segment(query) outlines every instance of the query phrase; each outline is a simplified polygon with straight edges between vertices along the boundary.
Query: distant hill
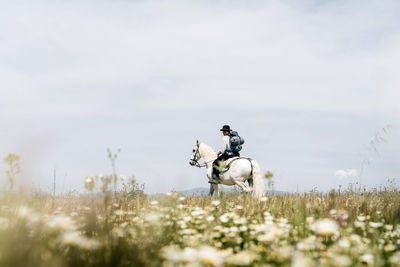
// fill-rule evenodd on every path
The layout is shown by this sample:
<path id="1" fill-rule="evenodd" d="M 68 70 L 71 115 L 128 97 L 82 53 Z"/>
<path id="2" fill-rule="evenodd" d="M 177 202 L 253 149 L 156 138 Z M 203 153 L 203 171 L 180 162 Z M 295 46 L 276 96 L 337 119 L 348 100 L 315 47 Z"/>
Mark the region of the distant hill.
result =
<path id="1" fill-rule="evenodd" d="M 208 195 L 209 193 L 209 188 L 201 187 L 196 188 L 186 190 L 178 191 L 176 192 L 186 196 L 199 195 Z M 290 192 L 284 191 L 275 190 L 274 189 L 273 194 L 279 195 L 283 195 L 290 194 Z M 223 192 L 231 192 L 235 190 L 235 188 L 233 187 L 224 187 L 223 190 Z M 269 191 L 270 190 L 266 190 L 267 195 Z M 241 190 L 240 188 L 239 190 Z"/>

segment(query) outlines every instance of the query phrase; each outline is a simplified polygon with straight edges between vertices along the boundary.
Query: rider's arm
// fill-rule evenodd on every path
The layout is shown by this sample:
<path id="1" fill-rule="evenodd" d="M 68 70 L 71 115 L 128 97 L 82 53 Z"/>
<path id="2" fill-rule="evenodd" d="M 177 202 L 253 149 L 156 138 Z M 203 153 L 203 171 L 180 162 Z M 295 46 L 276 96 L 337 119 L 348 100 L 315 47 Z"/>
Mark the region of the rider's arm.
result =
<path id="1" fill-rule="evenodd" d="M 221 153 L 224 153 L 227 148 L 229 148 L 229 136 L 227 135 L 225 136 L 223 136 L 223 143 Z"/>

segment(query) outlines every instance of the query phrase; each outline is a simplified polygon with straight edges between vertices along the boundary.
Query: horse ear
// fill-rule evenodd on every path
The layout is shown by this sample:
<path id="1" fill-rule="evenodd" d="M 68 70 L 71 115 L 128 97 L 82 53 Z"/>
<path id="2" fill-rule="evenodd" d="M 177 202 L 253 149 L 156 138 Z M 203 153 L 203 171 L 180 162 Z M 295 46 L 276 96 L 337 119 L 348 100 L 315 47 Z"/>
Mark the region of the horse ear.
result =
<path id="1" fill-rule="evenodd" d="M 196 144 L 199 144 L 199 142 L 200 141 L 196 140 Z"/>

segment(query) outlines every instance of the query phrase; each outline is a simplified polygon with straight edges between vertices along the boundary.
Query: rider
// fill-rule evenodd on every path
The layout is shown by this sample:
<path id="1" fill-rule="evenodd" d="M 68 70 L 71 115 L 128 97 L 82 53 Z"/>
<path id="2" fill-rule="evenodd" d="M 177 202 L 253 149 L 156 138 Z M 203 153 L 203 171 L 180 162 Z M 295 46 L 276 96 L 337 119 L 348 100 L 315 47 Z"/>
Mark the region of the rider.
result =
<path id="1" fill-rule="evenodd" d="M 210 182 L 211 183 L 215 183 L 219 180 L 220 166 L 221 163 L 226 160 L 233 157 L 240 157 L 240 153 L 236 151 L 232 151 L 230 143 L 230 138 L 229 134 L 231 133 L 231 130 L 229 125 L 224 125 L 220 131 L 222 131 L 223 135 L 223 143 L 222 150 L 217 153 L 218 158 L 213 162 L 213 167 L 212 178 Z"/>

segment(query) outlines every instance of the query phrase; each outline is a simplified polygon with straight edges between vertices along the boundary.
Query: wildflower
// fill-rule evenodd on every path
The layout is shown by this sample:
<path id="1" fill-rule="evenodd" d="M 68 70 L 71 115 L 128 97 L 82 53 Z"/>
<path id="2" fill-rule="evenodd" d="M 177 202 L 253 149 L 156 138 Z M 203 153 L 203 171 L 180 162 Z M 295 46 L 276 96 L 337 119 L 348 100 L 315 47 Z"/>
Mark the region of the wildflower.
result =
<path id="1" fill-rule="evenodd" d="M 245 226 L 240 226 L 239 230 L 241 231 L 239 232 L 246 232 L 248 228 Z"/>
<path id="2" fill-rule="evenodd" d="M 234 223 L 238 225 L 242 225 L 246 223 L 247 221 L 248 220 L 244 217 L 242 217 L 234 219 Z"/>
<path id="3" fill-rule="evenodd" d="M 22 206 L 18 209 L 18 213 L 17 214 L 19 218 L 24 219 L 28 218 L 32 213 L 32 211 L 29 207 L 23 206 Z"/>
<path id="4" fill-rule="evenodd" d="M 229 232 L 237 234 L 235 233 L 239 232 L 239 228 L 235 226 L 233 226 L 229 228 Z"/>
<path id="5" fill-rule="evenodd" d="M 72 231 L 76 229 L 76 227 L 74 221 L 70 218 L 72 217 L 62 215 L 58 215 L 51 218 L 51 220 L 47 222 L 47 226 L 52 229 L 60 231 Z"/>
<path id="6" fill-rule="evenodd" d="M 220 201 L 216 200 L 214 201 L 212 201 L 211 204 L 216 207 L 217 206 L 220 204 Z"/>
<path id="7" fill-rule="evenodd" d="M 371 254 L 365 254 L 360 257 L 361 262 L 366 263 L 368 265 L 372 266 L 374 262 L 374 256 Z"/>
<path id="8" fill-rule="evenodd" d="M 312 231 L 322 236 L 326 236 L 339 235 L 339 226 L 336 221 L 330 220 L 332 219 L 321 219 L 316 222 L 310 227 Z"/>
<path id="9" fill-rule="evenodd" d="M 389 231 L 393 230 L 393 225 L 387 225 L 389 224 L 385 225 L 385 229 L 388 231 Z"/>
<path id="10" fill-rule="evenodd" d="M 180 232 L 184 235 L 192 235 L 197 233 L 197 231 L 193 229 L 184 229 Z"/>
<path id="11" fill-rule="evenodd" d="M 386 252 L 391 252 L 395 250 L 396 248 L 393 244 L 389 244 L 385 246 L 384 249 Z"/>
<path id="12" fill-rule="evenodd" d="M 62 244 L 70 246 L 75 246 L 85 250 L 90 250 L 98 248 L 101 244 L 96 240 L 87 238 L 80 233 L 78 232 L 73 231 L 71 232 L 67 232 L 62 235 L 61 242 Z"/>
<path id="13" fill-rule="evenodd" d="M 400 251 L 398 251 L 392 255 L 389 259 L 389 261 L 392 265 L 393 263 L 393 266 L 398 266 L 398 265 L 400 261 Z"/>
<path id="14" fill-rule="evenodd" d="M 279 218 L 278 222 L 281 224 L 287 224 L 288 222 L 289 221 L 285 218 Z"/>
<path id="15" fill-rule="evenodd" d="M 228 216 L 226 215 L 228 214 L 224 214 L 220 216 L 220 221 L 223 223 L 227 223 L 229 220 Z"/>
<path id="16" fill-rule="evenodd" d="M 206 221 L 210 222 L 215 220 L 215 217 L 213 216 L 208 216 L 206 219 Z"/>
<path id="17" fill-rule="evenodd" d="M 281 233 L 280 229 L 274 225 L 269 225 L 266 229 L 265 234 L 259 235 L 257 238 L 258 241 L 263 242 L 270 242 L 280 237 Z"/>
<path id="18" fill-rule="evenodd" d="M 156 224 L 154 223 L 158 223 L 161 218 L 161 215 L 159 213 L 151 212 L 147 214 L 146 214 L 144 218 L 145 221 L 151 223 Z"/>
<path id="19" fill-rule="evenodd" d="M 314 266 L 314 265 L 311 259 L 302 253 L 300 252 L 296 252 L 293 259 L 292 267 L 303 267 Z"/>
<path id="20" fill-rule="evenodd" d="M 317 242 L 317 237 L 313 235 L 309 236 L 309 237 L 302 241 L 297 244 L 297 249 L 301 251 L 310 251 L 315 249 Z"/>
<path id="21" fill-rule="evenodd" d="M 85 188 L 90 191 L 92 191 L 94 187 L 94 182 L 93 177 L 87 177 L 85 180 Z"/>
<path id="22" fill-rule="evenodd" d="M 360 228 L 364 229 L 365 227 L 365 223 L 361 221 L 356 221 L 355 220 L 354 225 L 356 228 Z"/>
<path id="23" fill-rule="evenodd" d="M 329 213 L 332 217 L 333 216 L 337 214 L 337 210 L 335 209 L 333 209 L 329 211 Z"/>
<path id="24" fill-rule="evenodd" d="M 333 260 L 336 264 L 334 265 L 339 266 L 350 266 L 352 263 L 352 261 L 350 257 L 346 255 L 334 255 Z"/>
<path id="25" fill-rule="evenodd" d="M 350 246 L 350 242 L 345 238 L 343 238 L 339 240 L 338 243 L 339 247 L 341 247 L 343 249 L 348 249 Z"/>
<path id="26" fill-rule="evenodd" d="M 383 226 L 383 223 L 379 222 L 369 222 L 369 226 L 373 228 L 379 228 Z"/>
<path id="27" fill-rule="evenodd" d="M 153 206 L 155 206 L 159 204 L 159 202 L 158 201 L 154 200 L 149 203 Z"/>
<path id="28" fill-rule="evenodd" d="M 361 215 L 356 218 L 360 221 L 365 221 L 366 219 L 366 217 L 362 215 Z"/>
<path id="29" fill-rule="evenodd" d="M 195 217 L 203 216 L 206 212 L 204 210 L 200 209 L 196 209 L 196 210 L 191 212 L 191 215 Z"/>
<path id="30" fill-rule="evenodd" d="M 120 237 L 121 238 L 125 236 L 125 233 L 123 229 L 119 227 L 114 227 L 112 230 L 112 234 L 117 237 Z"/>
<path id="31" fill-rule="evenodd" d="M 202 246 L 198 251 L 198 261 L 208 266 L 217 266 L 222 264 L 224 259 L 227 255 L 227 252 L 223 252 L 209 246 Z"/>
<path id="32" fill-rule="evenodd" d="M 181 252 L 179 247 L 175 245 L 170 245 L 172 246 L 169 246 L 162 248 L 161 253 L 163 257 L 164 258 L 170 261 L 174 262 L 178 262 L 180 259 L 180 252 Z"/>
<path id="33" fill-rule="evenodd" d="M 240 266 L 247 266 L 249 265 L 255 260 L 256 256 L 254 253 L 247 251 L 242 251 L 238 253 L 231 256 L 227 258 L 226 263 L 231 265 Z"/>
<path id="34" fill-rule="evenodd" d="M 312 224 L 314 222 L 314 218 L 312 217 L 308 217 L 307 216 L 306 221 L 308 224 Z"/>
<path id="35" fill-rule="evenodd" d="M 62 239 L 62 243 L 68 245 L 78 245 L 80 243 L 81 239 L 81 234 L 78 232 L 72 231 L 74 232 L 68 232 L 64 234 L 63 233 Z"/>
<path id="36" fill-rule="evenodd" d="M 347 211 L 346 210 L 342 210 L 342 209 L 338 211 L 338 218 L 341 218 L 343 220 L 347 220 L 349 217 L 349 215 Z"/>
<path id="37" fill-rule="evenodd" d="M 179 196 L 179 201 L 184 201 L 185 199 L 185 197 L 181 196 L 180 198 Z"/>
<path id="38" fill-rule="evenodd" d="M 264 219 L 266 223 L 272 224 L 273 222 L 273 218 L 275 217 L 271 216 L 265 216 Z"/>
<path id="39" fill-rule="evenodd" d="M 119 209 L 117 211 L 116 209 L 114 213 L 116 214 L 115 215 L 119 216 L 123 216 L 125 213 L 123 210 Z"/>
<path id="40" fill-rule="evenodd" d="M 264 214 L 265 218 L 267 216 L 271 216 L 271 214 L 267 211 L 265 211 Z"/>
<path id="41" fill-rule="evenodd" d="M 262 197 L 259 199 L 261 202 L 265 202 L 268 201 L 268 197 L 264 197 L 266 196 Z"/>
<path id="42" fill-rule="evenodd" d="M 353 242 L 355 244 L 360 245 L 362 241 L 361 242 L 361 237 L 359 235 L 354 234 L 350 235 L 350 237 L 351 242 Z"/>

